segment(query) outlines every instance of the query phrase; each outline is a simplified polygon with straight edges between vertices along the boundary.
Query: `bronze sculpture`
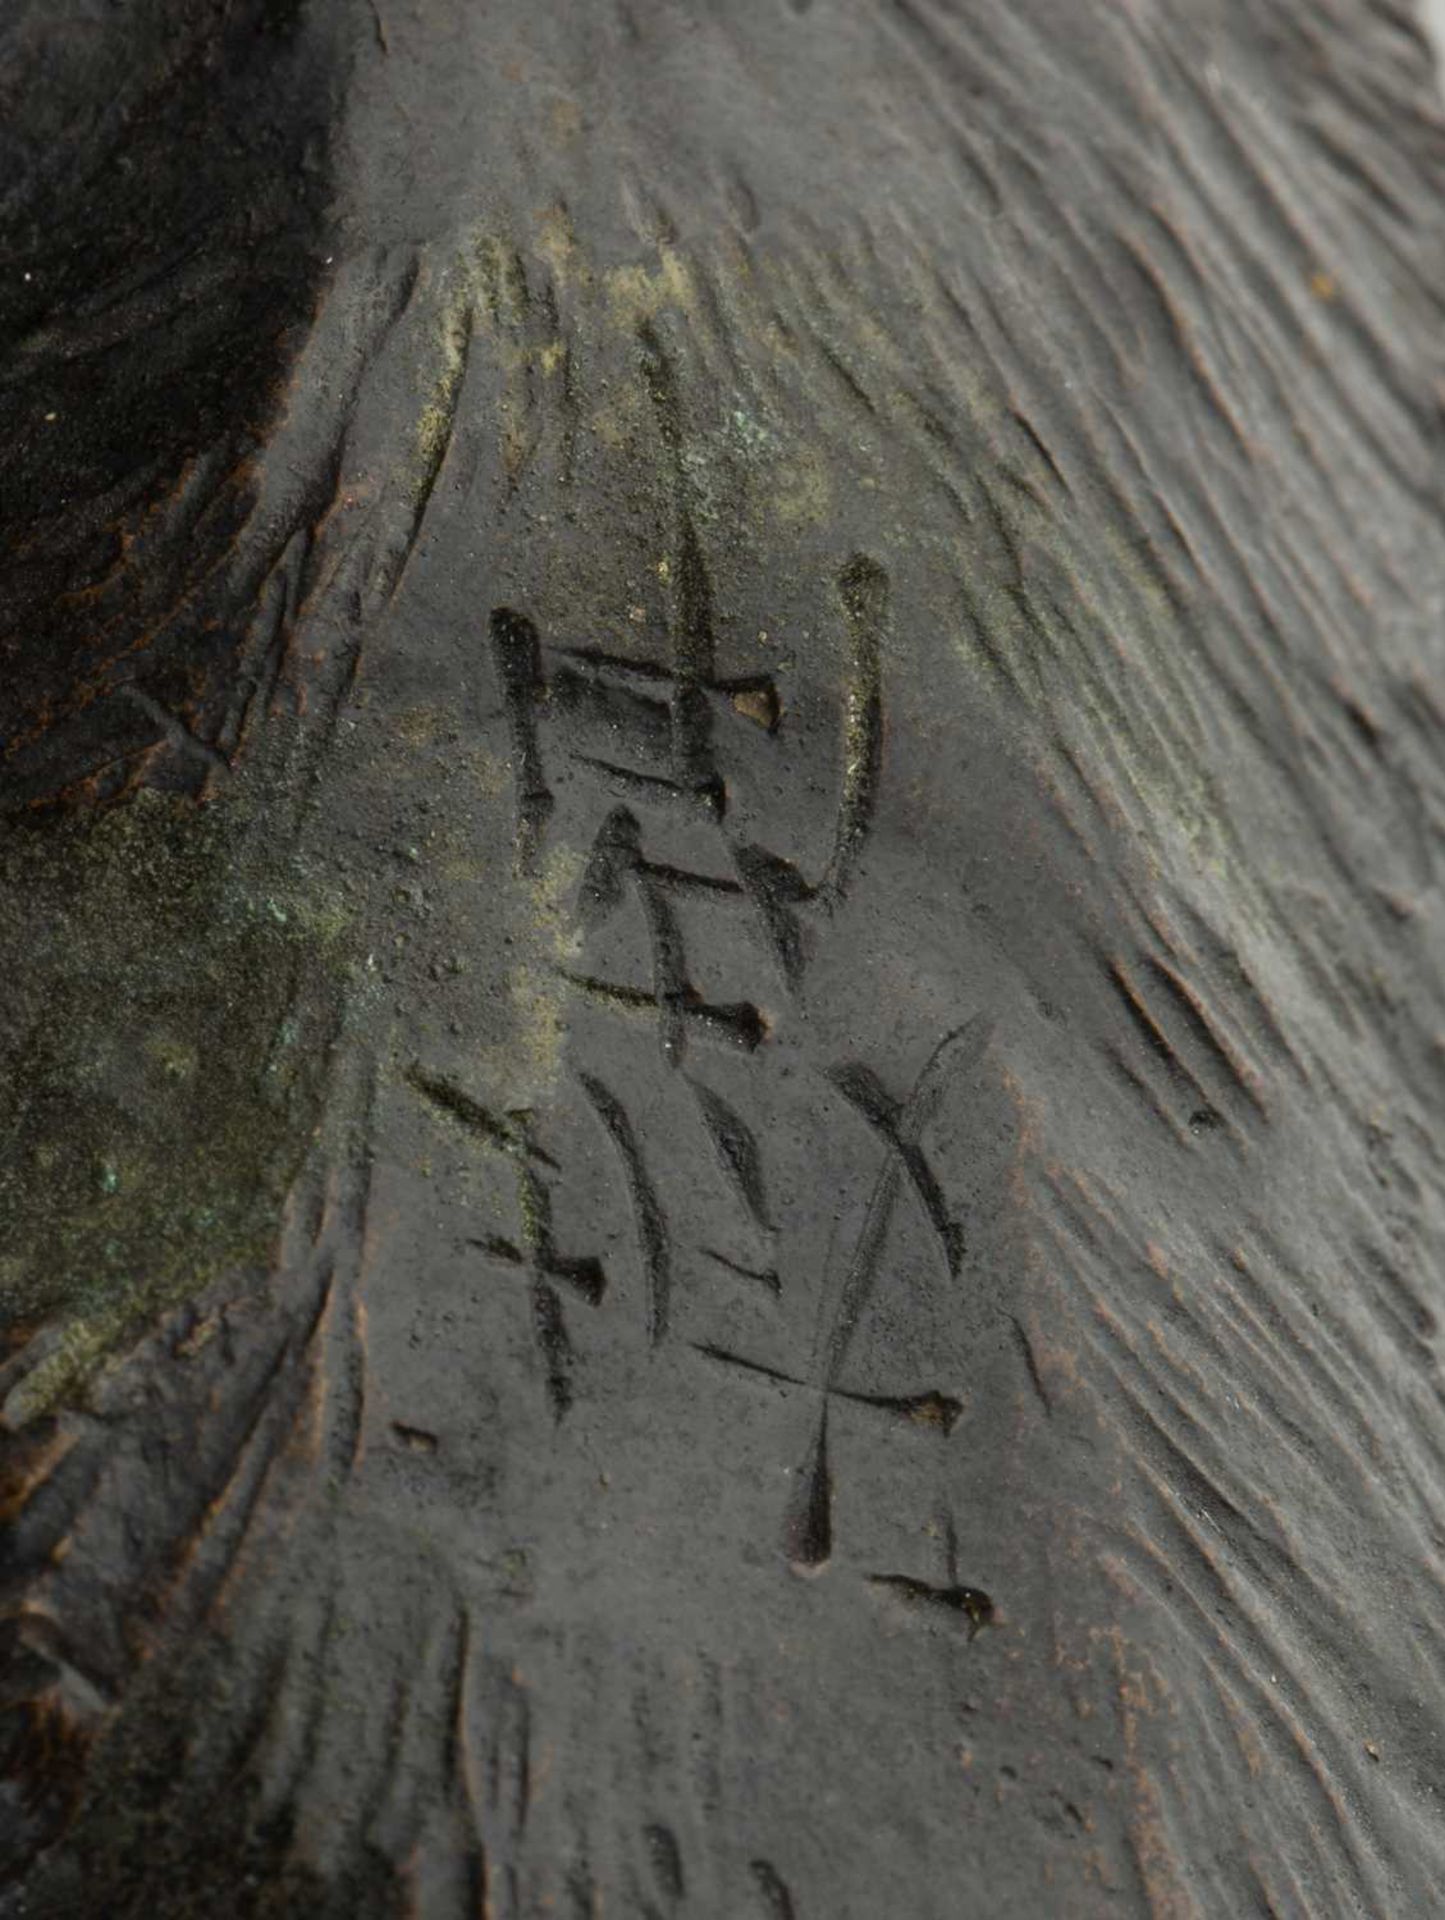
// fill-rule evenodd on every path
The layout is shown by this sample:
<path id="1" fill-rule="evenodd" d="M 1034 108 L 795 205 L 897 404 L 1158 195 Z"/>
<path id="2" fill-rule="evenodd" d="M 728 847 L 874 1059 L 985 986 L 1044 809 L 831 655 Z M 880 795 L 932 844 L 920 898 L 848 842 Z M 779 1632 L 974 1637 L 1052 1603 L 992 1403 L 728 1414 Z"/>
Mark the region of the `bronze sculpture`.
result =
<path id="1" fill-rule="evenodd" d="M 3 715 L 3 1143 L 7 1914 L 1209 1915 L 1428 1912 L 1442 1876 L 1438 1329 L 1440 1002 L 1442 125 L 1427 48 L 1400 0 L 1282 7 L 937 0 L 442 6 L 389 0 L 155 0 L 131 13 L 30 4 L 0 26 L 5 128 Z"/>

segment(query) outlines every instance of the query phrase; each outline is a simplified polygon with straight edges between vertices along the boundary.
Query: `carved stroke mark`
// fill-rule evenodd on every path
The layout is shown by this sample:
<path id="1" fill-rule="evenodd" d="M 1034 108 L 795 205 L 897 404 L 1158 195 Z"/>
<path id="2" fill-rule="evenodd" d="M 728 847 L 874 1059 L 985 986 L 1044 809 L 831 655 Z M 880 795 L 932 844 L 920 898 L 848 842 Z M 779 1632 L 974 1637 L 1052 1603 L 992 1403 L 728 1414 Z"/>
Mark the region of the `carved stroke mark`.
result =
<path id="1" fill-rule="evenodd" d="M 827 1564 L 832 1554 L 832 1479 L 829 1465 L 828 1436 L 829 1407 L 832 1402 L 844 1402 L 884 1413 L 899 1422 L 950 1436 L 963 1412 L 962 1402 L 935 1390 L 911 1396 L 875 1395 L 822 1384 L 706 1343 L 694 1343 L 695 1350 L 717 1363 L 817 1397 L 819 1414 L 802 1468 L 796 1474 L 784 1525 L 785 1547 L 790 1564 L 799 1570 L 814 1571 Z"/>
<path id="2" fill-rule="evenodd" d="M 721 1165 L 758 1228 L 770 1236 L 775 1230 L 770 1214 L 760 1151 L 756 1136 L 739 1114 L 714 1090 L 700 1082 L 689 1081 Z"/>
<path id="3" fill-rule="evenodd" d="M 556 1172 L 558 1164 L 534 1142 L 527 1114 L 513 1113 L 500 1118 L 448 1081 L 414 1067 L 408 1076 L 411 1085 L 437 1108 L 459 1123 L 473 1138 L 511 1161 L 515 1178 L 522 1247 L 498 1236 L 468 1241 L 491 1259 L 519 1271 L 528 1283 L 533 1340 L 545 1370 L 545 1391 L 555 1419 L 560 1423 L 573 1403 L 573 1354 L 557 1286 L 564 1283 L 592 1307 L 600 1305 L 608 1283 L 602 1263 L 594 1257 L 563 1255 L 554 1242 L 551 1190 L 538 1171 L 539 1165 Z"/>
<path id="4" fill-rule="evenodd" d="M 907 1576 L 878 1576 L 870 1576 L 869 1585 L 892 1593 L 906 1606 L 932 1608 L 961 1615 L 968 1621 L 967 1636 L 970 1640 L 992 1619 L 993 1606 L 989 1596 L 980 1589 L 958 1584 L 934 1586 Z"/>
<path id="5" fill-rule="evenodd" d="M 528 1158 L 556 1172 L 558 1163 L 534 1143 L 514 1116 L 499 1118 L 452 1082 L 415 1066 L 408 1074 L 409 1084 L 434 1106 L 454 1120 L 483 1144 L 503 1153 Z"/>
<path id="6" fill-rule="evenodd" d="M 704 1256 L 735 1276 L 761 1286 L 776 1299 L 781 1295 L 781 1277 L 776 1268 L 758 1269 L 747 1267 L 710 1248 L 700 1248 Z"/>
<path id="7" fill-rule="evenodd" d="M 900 1160 L 938 1238 L 950 1275 L 956 1277 L 965 1251 L 961 1225 L 950 1217 L 942 1191 L 918 1144 L 919 1125 L 912 1138 L 904 1138 L 901 1131 L 905 1107 L 891 1097 L 876 1076 L 865 1067 L 856 1064 L 831 1071 L 829 1078 Z"/>
<path id="8" fill-rule="evenodd" d="M 670 621 L 674 671 L 671 700 L 675 778 L 720 821 L 726 812 L 726 788 L 715 766 L 712 748 L 712 708 L 707 694 L 715 679 L 715 646 L 711 585 L 693 513 L 685 457 L 683 417 L 674 370 L 654 327 L 644 322 L 638 333 L 644 383 L 653 407 L 660 438 L 672 469 L 673 553 L 669 571 L 672 604 Z"/>
<path id="9" fill-rule="evenodd" d="M 627 808 L 618 806 L 610 812 L 598 834 L 582 882 L 581 916 L 584 926 L 596 925 L 620 905 L 628 881 L 640 879 L 660 887 L 703 896 L 741 896 L 741 886 L 725 878 L 702 875 L 646 859 L 642 853 L 640 823 Z"/>
<path id="10" fill-rule="evenodd" d="M 753 1003 L 704 1003 L 690 987 L 675 1010 L 691 1031 L 751 1053 L 765 1040 L 768 1029 L 765 1017 Z M 664 1010 L 656 993 L 559 968 L 557 977 L 591 998 L 624 1011 L 654 1015 Z"/>
<path id="11" fill-rule="evenodd" d="M 676 564 L 673 568 L 673 639 L 676 674 L 673 705 L 679 776 L 712 806 L 721 820 L 727 796 L 711 759 L 711 714 L 705 690 L 716 681 L 711 585 L 691 509 L 684 453 L 683 420 L 674 371 L 654 327 L 645 322 L 638 332 L 644 378 L 673 471 Z M 855 554 L 842 569 L 836 582 L 850 639 L 844 727 L 844 778 L 834 848 L 816 895 L 826 905 L 842 899 L 873 818 L 881 769 L 883 732 L 882 653 L 890 615 L 890 580 L 885 568 L 865 554 Z"/>
<path id="12" fill-rule="evenodd" d="M 669 1065 L 679 1066 L 690 1027 L 751 1049 L 763 1038 L 767 1026 L 759 1009 L 749 1003 L 708 1005 L 689 981 L 684 938 L 671 898 L 677 893 L 714 897 L 741 897 L 742 889 L 735 881 L 694 873 L 649 860 L 642 855 L 640 823 L 625 806 L 611 810 L 598 834 L 583 876 L 578 914 L 584 928 L 593 928 L 618 908 L 630 883 L 637 888 L 648 930 L 653 978 L 651 995 L 629 986 L 566 972 L 561 976 L 584 992 L 622 1006 L 656 1008 L 663 1054 Z"/>
<path id="13" fill-rule="evenodd" d="M 818 1425 L 800 1478 L 798 1494 L 788 1526 L 789 1552 L 794 1564 L 816 1569 L 831 1557 L 831 1485 L 827 1455 L 827 1418 L 830 1399 L 838 1394 L 836 1383 L 853 1335 L 881 1272 L 883 1250 L 908 1156 L 919 1153 L 922 1135 L 935 1113 L 950 1074 L 979 1060 L 991 1036 L 992 1022 L 980 1013 L 943 1038 L 927 1061 L 908 1099 L 899 1106 L 877 1108 L 870 1121 L 889 1143 L 857 1241 L 837 1292 L 831 1322 L 823 1332 L 832 1288 L 825 1286 L 821 1299 L 814 1371 L 820 1394 Z M 940 1235 L 945 1261 L 952 1276 L 953 1237 Z M 923 1192 L 925 1207 L 937 1228 L 927 1194 L 941 1196 L 931 1176 Z M 945 1396 L 935 1395 L 909 1405 L 936 1403 L 940 1408 L 957 1406 Z M 946 1435 L 958 1416 L 940 1421 Z"/>
<path id="14" fill-rule="evenodd" d="M 962 1402 L 935 1390 L 912 1396 L 877 1395 L 835 1387 L 826 1389 L 801 1376 L 731 1352 L 709 1343 L 694 1343 L 695 1350 L 721 1364 L 755 1374 L 780 1384 L 829 1398 L 884 1412 L 913 1425 L 940 1430 L 946 1435 L 951 1433 L 963 1411 Z"/>
<path id="15" fill-rule="evenodd" d="M 945 1522 L 945 1551 L 947 1575 L 945 1584 L 936 1585 L 905 1575 L 875 1575 L 869 1577 L 869 1586 L 892 1595 L 908 1608 L 929 1610 L 960 1618 L 965 1621 L 967 1639 L 972 1641 L 981 1629 L 992 1622 L 996 1610 L 990 1595 L 981 1589 L 961 1582 L 958 1573 L 958 1550 L 956 1529 L 951 1514 Z"/>
<path id="16" fill-rule="evenodd" d="M 552 701 L 560 716 L 586 716 L 613 740 L 609 758 L 573 750 L 574 758 L 635 799 L 696 804 L 697 784 L 684 767 L 680 778 L 676 708 L 678 685 L 677 663 L 627 657 L 593 646 L 552 646 L 545 648 L 560 660 L 552 680 Z M 781 721 L 782 704 L 772 675 L 752 674 L 732 678 L 693 681 L 693 690 L 705 696 L 711 708 L 724 702 L 729 713 L 743 718 L 772 735 Z M 615 758 L 619 750 L 668 769 L 667 773 L 648 772 Z"/>
<path id="17" fill-rule="evenodd" d="M 843 1362 L 859 1318 L 877 1282 L 883 1245 L 897 1198 L 900 1172 L 907 1170 L 907 1157 L 919 1152 L 923 1133 L 934 1116 L 950 1075 L 978 1063 L 992 1035 L 992 1021 L 980 1013 L 949 1034 L 935 1048 L 906 1101 L 892 1110 L 886 1130 L 881 1119 L 869 1121 L 888 1139 L 888 1151 L 878 1176 L 854 1251 L 837 1290 L 832 1319 L 825 1335 L 821 1332 L 833 1290 L 826 1287 L 820 1303 L 820 1339 L 823 1357 L 822 1379 L 831 1386 Z M 954 1273 L 952 1235 L 939 1236 L 950 1274 Z M 929 1207 L 930 1222 L 938 1226 Z M 930 1177 L 930 1191 L 938 1192 Z"/>
<path id="18" fill-rule="evenodd" d="M 621 1164 L 633 1212 L 635 1230 L 646 1283 L 646 1327 L 649 1344 L 656 1347 L 666 1334 L 670 1312 L 671 1272 L 670 1238 L 666 1218 L 647 1172 L 632 1123 L 620 1100 L 596 1076 L 578 1073 L 582 1085 Z"/>
<path id="19" fill-rule="evenodd" d="M 538 715 L 548 696 L 539 639 L 535 626 L 528 618 L 502 606 L 491 611 L 490 634 L 493 658 L 502 689 L 516 767 L 518 864 L 524 872 L 532 866 L 555 801 L 547 782 L 538 735 Z"/>
<path id="20" fill-rule="evenodd" d="M 787 986 L 795 991 L 801 981 L 804 965 L 803 940 L 797 911 L 815 898 L 815 892 L 793 863 L 755 844 L 732 848 L 734 864 L 751 898 Z"/>
<path id="21" fill-rule="evenodd" d="M 523 1271 L 529 1285 L 534 1341 L 546 1368 L 546 1392 L 556 1420 L 560 1422 L 572 1404 L 572 1348 L 555 1282 L 565 1283 L 591 1306 L 599 1306 L 606 1289 L 605 1271 L 597 1258 L 566 1256 L 557 1250 L 553 1236 L 550 1191 L 532 1168 L 520 1163 L 516 1169 L 518 1201 L 523 1243 L 521 1251 L 502 1238 L 471 1242 L 493 1258 Z"/>
<path id="22" fill-rule="evenodd" d="M 669 623 L 670 662 L 638 661 L 589 646 L 553 648 L 563 661 L 549 687 L 538 632 L 527 618 L 502 607 L 492 613 L 492 643 L 512 736 L 516 772 L 519 865 L 531 864 L 554 806 L 538 739 L 538 716 L 549 704 L 566 716 L 586 710 L 634 753 L 670 769 L 666 775 L 576 750 L 572 756 L 636 802 L 702 800 L 718 825 L 726 813 L 726 788 L 715 761 L 713 702 L 718 698 L 771 735 L 781 722 L 782 704 L 770 674 L 717 679 L 710 588 L 688 501 L 688 479 L 682 458 L 681 419 L 672 369 L 653 330 L 643 328 L 644 367 L 665 448 L 673 464 L 678 565 L 668 564 L 674 602 Z M 738 882 L 697 874 L 643 859 L 628 809 L 615 808 L 600 836 L 593 863 L 610 861 L 636 878 L 643 895 L 659 978 L 656 1005 L 663 1016 L 665 1050 L 676 1063 L 698 1011 L 684 979 L 662 977 L 669 955 L 681 969 L 681 940 L 669 895 L 681 891 L 750 897 L 787 986 L 796 989 L 805 963 L 799 910 L 813 903 L 829 910 L 844 898 L 873 821 L 881 772 L 883 744 L 882 652 L 889 621 L 890 579 L 878 562 L 858 553 L 841 569 L 836 583 L 850 638 L 844 687 L 843 776 L 830 857 L 816 885 L 791 861 L 761 846 L 728 844 Z M 703 1024 L 751 1047 L 761 1033 L 741 1007 L 742 1023 L 726 1016 Z M 607 998 L 608 983 L 578 976 L 572 983 Z M 618 821 L 629 823 L 632 844 L 625 843 Z M 611 995 L 618 1005 L 630 1003 L 623 989 Z"/>
<path id="23" fill-rule="evenodd" d="M 750 1861 L 749 1872 L 757 1889 L 766 1920 L 796 1920 L 796 1910 L 789 1889 L 775 1867 L 766 1859 L 759 1858 Z"/>
<path id="24" fill-rule="evenodd" d="M 843 779 L 831 854 L 819 883 L 811 885 L 794 863 L 762 847 L 750 844 L 732 849 L 735 866 L 754 903 L 787 985 L 796 989 L 803 970 L 803 947 L 798 911 L 813 902 L 829 910 L 843 900 L 873 823 L 881 777 L 884 727 L 882 661 L 889 621 L 890 583 L 886 570 L 873 559 L 858 553 L 843 567 L 836 582 L 849 635 L 849 654 L 845 677 L 843 737 Z"/>

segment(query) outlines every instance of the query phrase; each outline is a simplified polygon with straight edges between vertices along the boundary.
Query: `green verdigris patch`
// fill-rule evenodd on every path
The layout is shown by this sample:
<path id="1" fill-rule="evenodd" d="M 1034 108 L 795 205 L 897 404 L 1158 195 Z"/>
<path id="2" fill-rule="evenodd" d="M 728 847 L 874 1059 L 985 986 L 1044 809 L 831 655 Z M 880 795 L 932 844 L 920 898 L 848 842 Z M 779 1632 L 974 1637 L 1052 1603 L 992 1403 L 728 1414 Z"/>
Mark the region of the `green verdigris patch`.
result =
<path id="1" fill-rule="evenodd" d="M 130 1329 L 198 1291 L 221 1272 L 265 1257 L 279 1205 L 317 1121 L 345 988 L 345 918 L 295 864 L 267 855 L 241 800 L 224 797 L 208 806 L 143 790 L 121 807 L 10 828 L 0 849 L 0 966 L 8 983 L 0 1031 L 0 1325 L 12 1347 L 38 1333 L 40 1358 L 10 1395 L 4 1411 L 13 1425 L 75 1394 Z"/>

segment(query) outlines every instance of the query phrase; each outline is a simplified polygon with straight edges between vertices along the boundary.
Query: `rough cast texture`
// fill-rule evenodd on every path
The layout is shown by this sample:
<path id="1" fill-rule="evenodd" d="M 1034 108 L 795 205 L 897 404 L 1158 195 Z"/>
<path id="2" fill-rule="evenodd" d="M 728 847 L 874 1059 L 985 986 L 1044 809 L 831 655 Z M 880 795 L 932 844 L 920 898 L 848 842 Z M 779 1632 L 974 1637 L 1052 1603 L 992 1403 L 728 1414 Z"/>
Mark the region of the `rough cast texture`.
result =
<path id="1" fill-rule="evenodd" d="M 13 0 L 0 23 L 0 515 L 0 967 L 6 1915 L 689 1916 L 1421 1915 L 1445 1883 L 1445 1456 L 1437 1313 L 1445 1248 L 1441 468 L 1445 146 L 1426 49 L 1404 0 L 495 0 Z"/>

